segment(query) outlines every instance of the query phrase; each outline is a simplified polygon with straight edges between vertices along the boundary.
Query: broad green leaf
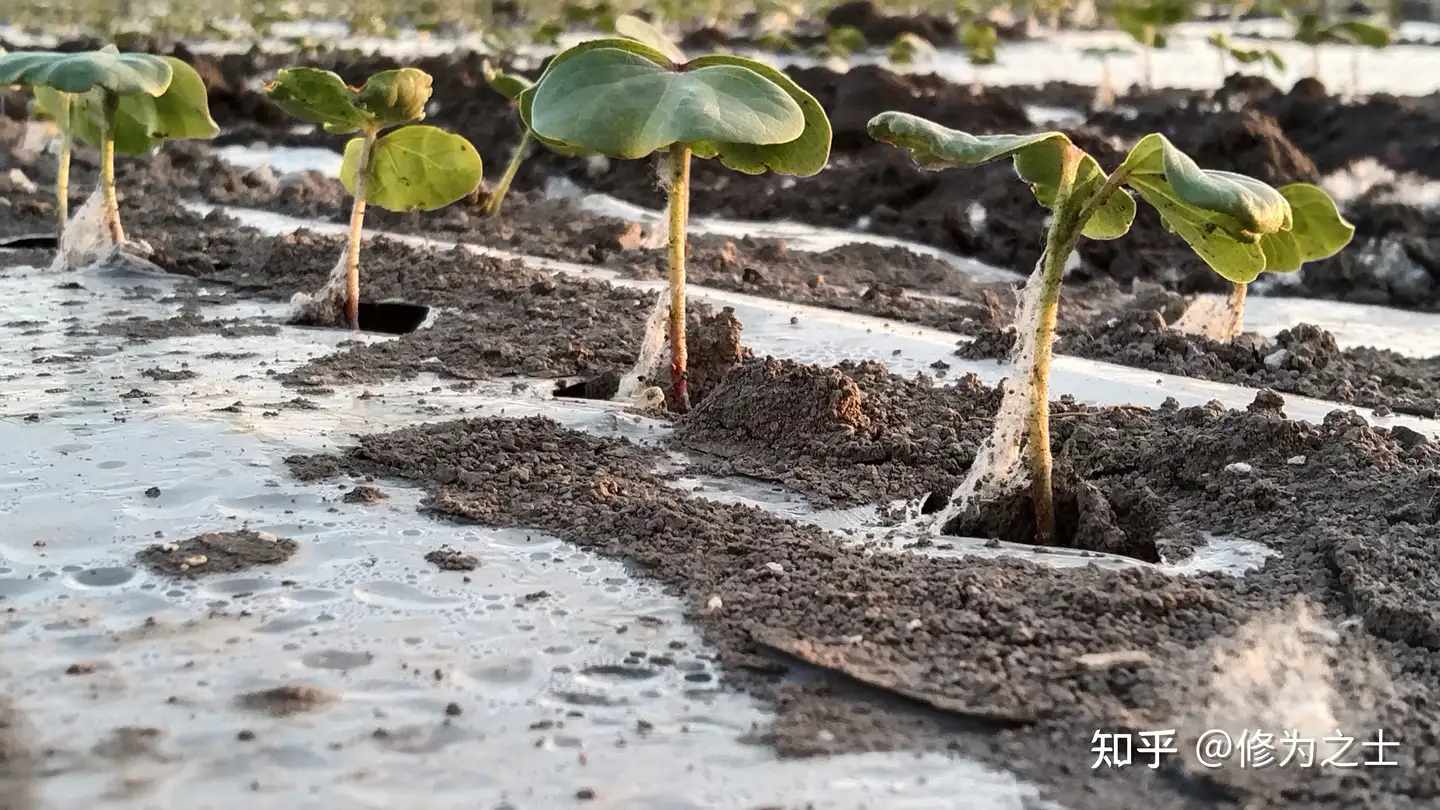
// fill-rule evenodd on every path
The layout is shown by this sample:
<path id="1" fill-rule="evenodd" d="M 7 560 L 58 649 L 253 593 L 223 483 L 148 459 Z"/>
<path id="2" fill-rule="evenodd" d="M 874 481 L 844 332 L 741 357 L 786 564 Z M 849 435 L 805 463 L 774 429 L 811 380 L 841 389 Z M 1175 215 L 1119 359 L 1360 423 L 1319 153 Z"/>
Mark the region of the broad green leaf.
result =
<path id="1" fill-rule="evenodd" d="M 1048 132 L 1025 135 L 993 135 L 977 136 L 944 127 L 920 117 L 898 112 L 884 112 L 872 119 L 866 127 L 871 138 L 907 149 L 917 165 L 930 169 L 977 166 L 1004 158 L 1012 158 L 1017 172 L 1030 186 L 1038 201 L 1047 208 L 1053 208 L 1059 189 L 1063 149 L 1071 143 L 1062 132 Z M 1114 239 L 1125 234 L 1133 222 L 1137 207 L 1128 194 L 1118 191 L 1111 195 L 1084 227 L 1083 232 L 1089 238 L 1100 240 Z M 1095 194 L 1108 178 L 1093 157 L 1086 154 L 1077 170 L 1074 194 L 1084 197 Z"/>
<path id="2" fill-rule="evenodd" d="M 733 142 L 727 143 L 691 144 L 695 154 L 707 158 L 718 155 L 722 164 L 731 169 L 750 174 L 759 174 L 767 171 L 799 177 L 809 177 L 821 171 L 828 162 L 832 141 L 832 128 L 821 104 L 782 72 L 761 62 L 731 55 L 711 55 L 698 58 L 689 63 L 692 68 L 713 65 L 729 65 L 752 71 L 784 91 L 803 113 L 804 131 L 798 138 L 782 143 L 768 145 Z"/>
<path id="3" fill-rule="evenodd" d="M 373 147 L 367 179 L 366 202 L 391 211 L 432 210 L 443 207 L 465 196 L 478 187 L 482 174 L 481 159 L 473 146 L 464 138 L 429 125 L 417 125 L 398 129 L 378 140 Z M 364 137 L 356 137 L 347 144 L 342 162 L 341 180 L 348 192 L 354 196 L 356 175 Z"/>
<path id="4" fill-rule="evenodd" d="M 681 72 L 629 49 L 597 47 L 551 65 L 532 90 L 528 124 L 541 137 L 613 157 L 639 159 L 676 143 L 694 144 L 717 143 L 782 144 L 799 138 L 805 131 L 804 111 L 782 88 L 753 70 L 731 64 L 691 65 Z"/>
<path id="5" fill-rule="evenodd" d="M 1342 217 L 1333 199 L 1321 189 L 1311 184 L 1295 183 L 1283 187 L 1278 191 L 1288 202 L 1292 211 L 1293 225 L 1289 230 L 1266 235 L 1260 242 L 1266 256 L 1266 272 L 1294 272 L 1305 263 L 1334 256 L 1349 243 L 1355 232 L 1354 226 Z"/>
<path id="6" fill-rule="evenodd" d="M 329 132 L 340 134 L 352 132 L 374 124 L 373 117 L 360 108 L 357 92 L 346 85 L 338 75 L 332 72 L 313 68 L 299 67 L 278 70 L 274 80 L 265 87 L 264 93 L 286 112 L 298 118 L 321 125 Z"/>
<path id="7" fill-rule="evenodd" d="M 208 98 L 203 81 L 194 69 L 180 59 L 163 57 L 172 70 L 172 80 L 164 93 L 157 98 L 142 94 L 119 97 L 116 109 L 114 142 L 117 153 L 129 155 L 144 155 L 166 140 L 211 138 L 220 130 L 208 112 Z M 71 133 L 79 141 L 98 148 L 102 143 L 104 126 L 103 113 L 104 98 L 96 89 L 87 94 L 74 96 L 72 104 Z M 36 88 L 37 103 L 52 117 L 62 103 L 60 94 L 52 89 Z"/>
<path id="8" fill-rule="evenodd" d="M 482 65 L 482 70 L 488 85 L 499 94 L 513 101 L 526 89 L 534 84 L 525 77 L 506 73 L 494 67 L 487 59 Z"/>
<path id="9" fill-rule="evenodd" d="M 383 71 L 370 76 L 356 94 L 359 107 L 381 126 L 394 126 L 421 120 L 425 117 L 425 107 L 431 96 L 433 80 L 430 75 L 418 69 L 406 67 L 394 70 Z"/>
<path id="10" fill-rule="evenodd" d="M 155 107 L 154 125 L 149 134 L 154 140 L 203 139 L 212 137 L 220 131 L 208 108 L 208 96 L 203 80 L 194 68 L 178 58 L 163 57 L 172 67 L 173 79 L 166 91 L 154 100 L 146 96 L 122 98 L 119 107 L 123 112 L 128 104 L 151 104 Z"/>
<path id="11" fill-rule="evenodd" d="M 592 50 L 604 48 L 615 48 L 639 55 L 660 65 L 668 67 L 674 66 L 663 54 L 639 42 L 622 37 L 592 40 L 580 43 L 557 54 L 548 65 L 536 83 L 543 82 L 548 74 L 564 63 Z M 536 86 L 532 85 L 521 92 L 518 98 L 518 109 L 522 121 L 540 143 L 558 154 L 576 156 L 597 154 L 592 150 L 587 150 L 551 139 L 535 131 L 532 122 L 532 110 Z"/>
<path id="12" fill-rule="evenodd" d="M 657 28 L 639 17 L 628 14 L 623 14 L 614 19 L 614 32 L 620 36 L 635 40 L 666 56 L 672 63 L 683 63 L 688 59 L 679 48 Z"/>
<path id="13" fill-rule="evenodd" d="M 172 80 L 172 70 L 169 63 L 161 57 L 140 53 L 120 53 L 112 48 L 97 51 L 70 53 L 40 51 L 16 52 L 0 55 L 0 86 L 12 85 L 41 86 L 78 95 L 99 87 L 117 95 L 145 94 L 157 97 L 166 90 Z"/>

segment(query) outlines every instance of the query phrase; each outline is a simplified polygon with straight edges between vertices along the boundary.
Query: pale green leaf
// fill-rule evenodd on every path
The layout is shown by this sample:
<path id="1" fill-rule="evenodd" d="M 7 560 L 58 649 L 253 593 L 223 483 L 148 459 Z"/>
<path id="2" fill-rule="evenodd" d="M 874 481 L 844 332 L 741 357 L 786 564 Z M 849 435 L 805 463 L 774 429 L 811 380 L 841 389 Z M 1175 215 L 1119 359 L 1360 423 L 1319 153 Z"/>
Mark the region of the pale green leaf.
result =
<path id="1" fill-rule="evenodd" d="M 1292 211 L 1293 224 L 1290 230 L 1267 235 L 1261 238 L 1261 245 L 1267 255 L 1267 272 L 1294 272 L 1308 262 L 1321 260 L 1336 254 L 1350 242 L 1355 232 L 1354 226 L 1342 217 L 1334 201 L 1325 191 L 1311 184 L 1297 183 L 1282 187 L 1279 191 L 1289 204 Z"/>
<path id="2" fill-rule="evenodd" d="M 1185 241 L 1197 255 L 1222 277 L 1234 282 L 1249 283 L 1266 269 L 1266 256 L 1259 243 L 1239 241 L 1216 224 L 1217 215 L 1195 207 L 1178 198 L 1173 188 L 1159 175 L 1130 176 L 1127 181 L 1160 215 L 1166 227 Z"/>
<path id="3" fill-rule="evenodd" d="M 370 76 L 356 94 L 357 105 L 383 127 L 394 126 L 421 120 L 425 117 L 425 107 L 432 94 L 433 78 L 419 69 L 407 67 L 398 69 L 382 71 Z"/>
<path id="4" fill-rule="evenodd" d="M 374 118 L 360 107 L 357 92 L 351 88 L 335 73 L 314 68 L 301 67 L 277 70 L 276 78 L 265 87 L 264 92 L 274 102 L 293 117 L 321 125 L 328 131 L 340 134 L 356 131 L 374 124 Z"/>
<path id="5" fill-rule="evenodd" d="M 372 149 L 365 196 L 367 203 L 392 211 L 432 210 L 443 207 L 469 194 L 479 185 L 482 174 L 481 159 L 473 146 L 464 138 L 427 125 L 403 127 L 379 139 Z M 351 140 L 346 147 L 341 169 L 341 180 L 348 192 L 354 195 L 356 175 L 363 144 L 363 136 Z"/>

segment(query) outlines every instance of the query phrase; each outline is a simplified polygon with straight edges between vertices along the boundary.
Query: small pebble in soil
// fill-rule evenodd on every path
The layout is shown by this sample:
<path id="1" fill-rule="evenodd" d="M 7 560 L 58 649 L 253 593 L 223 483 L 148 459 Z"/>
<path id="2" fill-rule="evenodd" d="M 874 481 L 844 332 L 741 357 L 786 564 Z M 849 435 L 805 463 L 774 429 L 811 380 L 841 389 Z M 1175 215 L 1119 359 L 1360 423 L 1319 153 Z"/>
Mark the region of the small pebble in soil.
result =
<path id="1" fill-rule="evenodd" d="M 472 571 L 480 566 L 480 561 L 474 556 L 446 546 L 426 554 L 424 560 L 435 565 L 442 570 L 451 571 Z"/>
<path id="2" fill-rule="evenodd" d="M 1239 475 L 1249 475 L 1253 470 L 1252 465 L 1244 462 L 1235 462 L 1226 466 L 1224 470 L 1229 473 Z"/>
<path id="3" fill-rule="evenodd" d="M 159 487 L 153 486 L 146 490 L 144 494 L 148 498 L 157 498 L 161 495 L 161 491 Z"/>
<path id="4" fill-rule="evenodd" d="M 464 712 L 457 702 L 449 702 L 445 708 L 445 714 L 450 717 L 459 716 Z"/>
<path id="5" fill-rule="evenodd" d="M 575 795 L 577 799 L 584 801 L 593 800 L 597 798 L 597 794 L 595 790 L 591 788 L 582 788 L 577 790 Z"/>

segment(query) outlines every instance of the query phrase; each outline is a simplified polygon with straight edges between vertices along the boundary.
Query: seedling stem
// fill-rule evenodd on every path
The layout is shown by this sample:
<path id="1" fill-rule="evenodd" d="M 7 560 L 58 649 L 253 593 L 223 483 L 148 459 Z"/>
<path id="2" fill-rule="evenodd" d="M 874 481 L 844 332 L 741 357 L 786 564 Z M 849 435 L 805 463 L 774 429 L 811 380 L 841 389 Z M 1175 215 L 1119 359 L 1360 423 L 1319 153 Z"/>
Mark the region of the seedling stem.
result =
<path id="1" fill-rule="evenodd" d="M 73 112 L 72 96 L 67 93 L 62 95 L 63 101 L 61 142 L 57 166 L 56 193 L 57 233 L 62 235 L 68 220 L 68 192 L 72 146 L 73 141 L 71 117 Z"/>
<path id="2" fill-rule="evenodd" d="M 496 188 L 490 196 L 482 210 L 485 215 L 494 217 L 499 214 L 503 201 L 520 166 L 526 156 L 533 139 L 532 132 L 527 128 Z"/>
<path id="3" fill-rule="evenodd" d="M 365 209 L 369 165 L 378 134 L 378 128 L 372 127 L 363 130 L 363 141 L 358 159 L 346 259 L 346 285 L 345 316 L 347 328 L 359 330 L 359 258 Z"/>
<path id="4" fill-rule="evenodd" d="M 687 229 L 691 151 L 688 145 L 676 142 L 669 147 L 669 183 L 668 187 L 669 229 L 668 237 L 669 257 L 669 283 L 671 294 L 669 321 L 672 356 L 671 370 L 674 395 L 679 413 L 687 412 L 689 403 L 687 386 L 688 362 L 686 339 L 686 310 L 685 295 L 686 273 L 686 233 Z"/>
<path id="5" fill-rule="evenodd" d="M 126 241 L 120 219 L 115 183 L 115 155 L 116 117 L 119 101 L 119 97 L 113 93 L 102 91 L 104 95 L 102 107 L 104 117 L 101 150 L 101 181 L 104 205 L 104 216 L 114 242 L 120 244 Z"/>
<path id="6" fill-rule="evenodd" d="M 1248 284 L 1241 282 L 1232 282 L 1231 290 L 1227 299 L 1227 312 L 1231 320 L 1226 329 L 1226 334 L 1233 338 L 1240 336 L 1243 326 L 1244 308 Z"/>

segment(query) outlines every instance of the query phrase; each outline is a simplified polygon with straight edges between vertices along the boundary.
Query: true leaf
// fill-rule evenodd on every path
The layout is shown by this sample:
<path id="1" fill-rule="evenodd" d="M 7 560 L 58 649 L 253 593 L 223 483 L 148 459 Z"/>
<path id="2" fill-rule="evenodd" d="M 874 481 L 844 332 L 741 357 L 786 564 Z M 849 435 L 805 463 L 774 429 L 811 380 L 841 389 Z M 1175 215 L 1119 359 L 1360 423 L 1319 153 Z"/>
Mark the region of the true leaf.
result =
<path id="1" fill-rule="evenodd" d="M 733 64 L 692 64 L 679 72 L 659 53 L 657 59 L 623 48 L 595 47 L 551 65 L 528 94 L 531 98 L 528 125 L 541 137 L 617 158 L 640 158 L 673 144 L 747 143 L 761 145 L 790 143 L 805 131 L 805 113 L 783 88 L 755 71 Z"/>
<path id="2" fill-rule="evenodd" d="M 361 109 L 356 91 L 351 88 L 335 73 L 313 68 L 300 67 L 277 70 L 276 78 L 265 87 L 264 93 L 286 112 L 298 118 L 321 125 L 329 132 L 341 134 L 355 131 L 374 124 L 374 118 Z"/>
<path id="3" fill-rule="evenodd" d="M 425 106 L 432 94 L 433 78 L 422 70 L 409 67 L 379 72 L 371 76 L 355 95 L 361 110 L 373 117 L 380 126 L 393 126 L 423 119 L 425 115 Z"/>
<path id="4" fill-rule="evenodd" d="M 1005 158 L 1012 158 L 1018 174 L 1029 184 L 1038 201 L 1046 207 L 1053 207 L 1059 190 L 1063 152 L 1066 147 L 1073 148 L 1067 136 L 1060 132 L 1048 132 L 1025 135 L 973 135 L 941 126 L 918 116 L 897 112 L 886 112 L 875 116 L 866 127 L 873 139 L 905 148 L 919 166 L 934 170 L 956 167 L 973 167 Z M 1135 215 L 1135 203 L 1125 192 L 1119 191 L 1110 196 L 1085 226 L 1083 233 L 1093 239 L 1115 239 L 1127 232 Z M 1084 155 L 1077 170 L 1074 194 L 1085 195 L 1094 194 L 1108 179 L 1092 156 Z"/>
<path id="5" fill-rule="evenodd" d="M 684 63 L 688 57 L 657 28 L 639 17 L 628 14 L 623 14 L 614 19 L 614 32 L 620 36 L 635 40 L 659 52 L 675 63 Z"/>
<path id="6" fill-rule="evenodd" d="M 1335 255 L 1351 241 L 1355 231 L 1355 227 L 1341 216 L 1332 198 L 1320 188 L 1303 182 L 1280 187 L 1279 192 L 1288 202 L 1292 212 L 1293 225 L 1289 230 L 1266 235 L 1260 241 L 1266 256 L 1266 272 L 1293 272 L 1308 262 L 1320 260 Z"/>
<path id="7" fill-rule="evenodd" d="M 431 126 L 417 125 L 399 129 L 379 139 L 372 149 L 365 196 L 368 203 L 393 211 L 433 210 L 449 204 L 472 192 L 479 184 L 482 173 L 481 159 L 473 146 L 464 138 Z M 342 162 L 341 180 L 348 192 L 354 195 L 356 175 L 364 138 L 358 136 L 347 144 Z"/>
<path id="8" fill-rule="evenodd" d="M 140 53 L 120 53 L 112 47 L 98 51 L 71 53 L 40 51 L 16 52 L 0 55 L 0 86 L 12 85 L 41 86 L 77 95 L 101 88 L 117 95 L 145 94 L 157 97 L 166 90 L 172 80 L 172 70 L 169 62 L 158 56 Z"/>

